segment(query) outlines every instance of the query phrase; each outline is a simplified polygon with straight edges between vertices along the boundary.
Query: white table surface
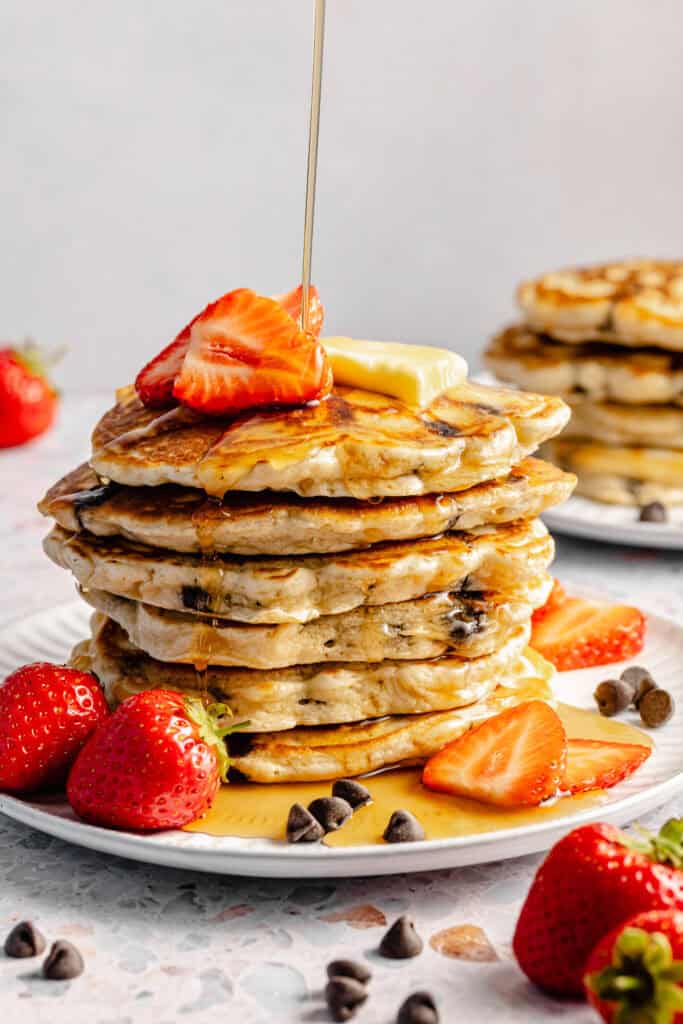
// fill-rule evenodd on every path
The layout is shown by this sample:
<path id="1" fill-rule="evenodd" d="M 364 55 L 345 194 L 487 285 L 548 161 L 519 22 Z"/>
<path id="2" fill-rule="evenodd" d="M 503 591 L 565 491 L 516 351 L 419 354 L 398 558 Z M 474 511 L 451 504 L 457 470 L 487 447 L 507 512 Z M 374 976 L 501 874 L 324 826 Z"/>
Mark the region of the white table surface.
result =
<path id="1" fill-rule="evenodd" d="M 52 983 L 42 980 L 33 961 L 0 958 L 0 1009 L 11 1011 L 7 1020 L 43 1024 L 211 1024 L 217 1021 L 262 1022 L 321 1022 L 329 1019 L 320 998 L 326 963 L 335 956 L 367 956 L 374 971 L 369 1000 L 355 1018 L 361 1024 L 392 1024 L 402 998 L 419 988 L 431 990 L 439 1002 L 442 1022 L 472 1022 L 487 1018 L 503 1024 L 530 1024 L 551 1019 L 583 1024 L 595 1019 L 585 1006 L 548 1000 L 528 986 L 511 956 L 510 942 L 518 910 L 540 858 L 535 856 L 480 867 L 379 879 L 295 882 L 213 877 L 144 865 L 82 850 L 0 817 L 0 939 L 18 919 L 32 918 L 49 938 L 65 937 L 79 945 L 88 966 L 84 976 L 72 982 Z M 89 430 L 108 403 L 107 395 L 65 397 L 59 423 L 48 436 L 22 449 L 0 453 L 0 539 L 1 549 L 0 624 L 73 597 L 73 583 L 42 554 L 40 541 L 47 528 L 34 506 L 48 485 L 87 456 Z M 559 538 L 556 572 L 563 580 L 600 590 L 683 621 L 683 555 L 614 547 Z M 429 948 L 428 938 L 444 928 L 471 923 L 485 930 L 499 957 L 496 963 L 473 963 L 447 958 Z M 398 964 L 378 958 L 374 952 L 386 925 L 402 912 L 412 915 L 427 947 L 421 957 Z M 683 809 L 683 798 L 650 817 L 650 826 Z"/>

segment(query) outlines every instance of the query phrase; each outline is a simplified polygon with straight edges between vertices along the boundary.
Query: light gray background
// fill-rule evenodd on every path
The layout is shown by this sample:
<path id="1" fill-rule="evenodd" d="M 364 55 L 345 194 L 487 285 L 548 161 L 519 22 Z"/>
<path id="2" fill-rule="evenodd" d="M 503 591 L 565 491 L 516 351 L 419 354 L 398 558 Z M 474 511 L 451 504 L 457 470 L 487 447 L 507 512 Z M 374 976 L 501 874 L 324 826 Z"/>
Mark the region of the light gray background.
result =
<path id="1" fill-rule="evenodd" d="M 683 4 L 676 0 L 515 0 L 329 0 L 314 274 L 328 311 L 327 332 L 450 344 L 474 359 L 487 335 L 512 311 L 511 291 L 520 276 L 569 262 L 645 253 L 680 257 L 683 251 Z M 205 303 L 231 287 L 247 285 L 267 293 L 289 289 L 299 277 L 313 0 L 4 0 L 0 9 L 2 152 L 0 158 L 0 337 L 17 338 L 29 332 L 50 346 L 67 342 L 71 349 L 58 375 L 67 388 L 121 385 Z"/>

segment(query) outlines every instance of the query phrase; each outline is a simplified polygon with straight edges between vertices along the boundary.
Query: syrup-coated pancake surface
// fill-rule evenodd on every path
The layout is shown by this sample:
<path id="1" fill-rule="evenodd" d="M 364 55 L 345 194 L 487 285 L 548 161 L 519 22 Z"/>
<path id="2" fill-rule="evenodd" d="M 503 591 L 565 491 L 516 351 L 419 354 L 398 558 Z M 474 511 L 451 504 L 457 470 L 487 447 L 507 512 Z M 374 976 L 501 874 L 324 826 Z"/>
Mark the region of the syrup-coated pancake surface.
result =
<path id="1" fill-rule="evenodd" d="M 433 536 L 449 530 L 470 530 L 477 527 L 533 517 L 568 498 L 575 484 L 575 478 L 538 459 L 526 458 L 507 475 L 462 492 L 376 501 L 356 501 L 352 499 L 303 499 L 295 495 L 230 493 L 222 500 L 208 498 L 200 490 L 171 485 L 131 488 L 112 483 L 104 484 L 88 464 L 79 467 L 50 488 L 38 507 L 70 532 L 85 530 L 98 536 L 123 536 L 135 541 L 180 552 L 213 552 L 246 555 L 304 554 L 343 551 L 381 542 Z"/>
<path id="2" fill-rule="evenodd" d="M 576 493 L 607 503 L 640 506 L 659 500 L 666 505 L 683 504 L 683 451 L 604 444 L 585 439 L 563 438 L 548 443 L 546 450 L 549 458 L 576 473 L 578 478 Z"/>
<path id="3" fill-rule="evenodd" d="M 626 346 L 654 346 L 675 351 L 683 351 L 683 261 L 634 260 L 549 272 L 534 280 L 525 282 L 518 289 L 517 298 L 528 326 L 562 341 L 577 342 L 603 340 Z"/>
<path id="4" fill-rule="evenodd" d="M 540 520 L 530 520 L 464 533 L 449 533 L 433 538 L 382 544 L 350 553 L 263 558 L 251 557 L 186 555 L 151 548 L 120 538 L 100 538 L 88 533 L 70 533 L 56 525 L 43 543 L 45 551 L 56 564 L 72 571 L 79 584 L 175 611 L 198 611 L 249 623 L 307 622 L 322 616 L 343 613 L 361 606 L 401 602 L 444 590 L 487 591 L 519 595 L 550 564 L 554 551 L 553 541 Z"/>
<path id="5" fill-rule="evenodd" d="M 227 703 L 236 722 L 249 721 L 250 732 L 267 732 L 310 726 L 352 722 L 394 714 L 414 714 L 466 706 L 483 699 L 505 679 L 514 678 L 520 673 L 520 658 L 530 633 L 529 623 L 519 626 L 495 653 L 475 659 L 445 657 L 428 660 L 316 664 L 264 671 L 210 666 L 199 675 L 191 666 L 161 662 L 146 655 L 131 643 L 122 627 L 97 612 L 93 617 L 91 639 L 81 642 L 71 655 L 71 665 L 96 673 L 113 707 L 137 691 L 159 687 L 176 689 L 196 695 L 207 703 L 218 701 Z"/>
<path id="6" fill-rule="evenodd" d="M 500 380 L 537 392 L 559 395 L 566 399 L 581 395 L 598 402 L 614 402 L 626 404 L 660 404 L 683 405 L 683 354 L 675 352 L 668 353 L 654 348 L 635 348 L 627 352 L 617 345 L 598 342 L 571 344 L 556 341 L 548 336 L 539 334 L 523 325 L 514 325 L 499 333 L 491 342 L 485 354 L 485 362 Z"/>
<path id="7" fill-rule="evenodd" d="M 93 433 L 91 465 L 99 474 L 129 486 L 175 484 L 199 488 L 219 498 L 229 491 L 290 491 L 306 496 L 370 498 L 464 490 L 483 481 L 506 475 L 510 468 L 563 428 L 570 414 L 561 399 L 465 383 L 438 396 L 427 410 L 416 410 L 381 394 L 340 387 L 320 403 L 296 409 L 252 412 L 231 421 L 202 418 L 181 407 L 162 414 L 145 408 L 131 389 L 121 393 L 118 404 L 103 417 Z"/>
<path id="8" fill-rule="evenodd" d="M 545 602 L 552 584 L 552 578 L 545 572 L 527 586 L 524 596 L 508 597 L 490 591 L 472 595 L 445 592 L 395 604 L 362 607 L 339 615 L 325 616 L 305 624 L 248 625 L 214 617 L 168 611 L 92 589 L 81 592 L 87 602 L 123 627 L 134 645 L 159 660 L 191 664 L 203 668 L 210 664 L 264 669 L 336 661 L 381 661 L 385 659 L 426 659 L 450 653 L 463 657 L 479 657 L 501 646 L 518 625 L 528 621 L 534 609 Z"/>

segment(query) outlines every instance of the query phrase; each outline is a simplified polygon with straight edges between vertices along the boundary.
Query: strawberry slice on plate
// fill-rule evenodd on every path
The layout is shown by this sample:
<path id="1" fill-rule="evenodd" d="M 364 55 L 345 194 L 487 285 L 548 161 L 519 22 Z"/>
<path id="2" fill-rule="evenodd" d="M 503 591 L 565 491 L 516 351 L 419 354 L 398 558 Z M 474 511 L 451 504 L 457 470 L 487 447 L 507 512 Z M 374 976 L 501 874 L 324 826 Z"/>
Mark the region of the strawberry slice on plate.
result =
<path id="1" fill-rule="evenodd" d="M 535 621 L 532 628 L 531 646 L 561 671 L 609 664 L 633 657 L 643 649 L 646 623 L 644 615 L 635 607 L 587 600 L 577 597 L 569 597 Z"/>
<path id="2" fill-rule="evenodd" d="M 610 788 L 634 773 L 651 754 L 651 748 L 645 745 L 608 742 L 586 739 L 569 739 L 568 744 L 566 766 L 562 789 L 571 793 L 583 792 L 589 790 Z"/>
<path id="3" fill-rule="evenodd" d="M 562 584 L 555 578 L 553 582 L 552 590 L 545 603 L 534 611 L 532 617 L 532 623 L 538 623 L 549 614 L 559 608 L 567 599 L 567 594 Z"/>
<path id="4" fill-rule="evenodd" d="M 136 390 L 142 402 L 147 406 L 153 408 L 167 408 L 177 401 L 174 395 L 174 384 L 179 375 L 190 345 L 191 335 L 194 324 L 217 306 L 222 300 L 220 299 L 208 306 L 188 323 L 172 342 L 168 345 L 143 368 L 137 376 L 135 383 Z M 283 308 L 296 323 L 300 320 L 302 309 L 302 286 L 300 285 L 288 293 L 273 297 L 273 301 Z M 309 290 L 309 330 L 315 337 L 319 336 L 323 324 L 324 310 L 316 288 L 312 285 Z"/>
<path id="5" fill-rule="evenodd" d="M 506 710 L 474 727 L 430 758 L 424 769 L 422 782 L 429 789 L 479 800 L 485 803 L 508 807 L 536 805 L 558 792 L 565 770 L 567 742 L 564 728 L 557 714 L 544 701 L 532 700 Z"/>
<path id="6" fill-rule="evenodd" d="M 183 404 L 204 413 L 215 414 L 233 414 L 256 407 L 302 404 L 325 396 L 332 388 L 332 375 L 324 349 L 317 339 L 303 332 L 289 314 L 273 299 L 260 296 L 248 289 L 237 289 L 210 305 L 192 324 L 188 350 L 173 388 L 173 394 Z"/>

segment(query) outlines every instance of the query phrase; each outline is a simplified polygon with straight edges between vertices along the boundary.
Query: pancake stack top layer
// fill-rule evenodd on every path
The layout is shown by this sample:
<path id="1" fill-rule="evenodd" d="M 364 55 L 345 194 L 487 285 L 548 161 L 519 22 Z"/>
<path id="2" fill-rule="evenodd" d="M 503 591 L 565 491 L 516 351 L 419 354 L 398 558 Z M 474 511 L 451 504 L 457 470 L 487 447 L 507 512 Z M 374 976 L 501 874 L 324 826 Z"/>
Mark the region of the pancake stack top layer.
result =
<path id="1" fill-rule="evenodd" d="M 96 672 L 113 704 L 144 688 L 171 687 L 227 702 L 237 721 L 248 721 L 248 728 L 229 737 L 233 771 L 258 782 L 313 780 L 361 773 L 408 761 L 420 761 L 481 718 L 534 695 L 549 700 L 552 669 L 526 647 L 532 613 L 549 593 L 553 542 L 536 516 L 571 493 L 574 477 L 529 456 L 537 446 L 561 431 L 569 415 L 562 400 L 465 383 L 418 410 L 381 394 L 339 387 L 319 404 L 287 410 L 247 412 L 232 420 L 206 418 L 179 406 L 161 413 L 147 409 L 128 388 L 94 430 L 91 460 L 51 487 L 39 507 L 56 522 L 44 545 L 49 557 L 74 574 L 85 600 L 94 608 L 91 637 L 74 650 L 73 662 Z"/>
<path id="2" fill-rule="evenodd" d="M 486 362 L 501 380 L 562 397 L 572 406 L 572 418 L 561 439 L 551 442 L 546 450 L 555 461 L 579 474 L 578 492 L 601 501 L 642 507 L 656 500 L 668 505 L 683 503 L 683 262 L 640 260 L 551 273 L 519 286 L 517 296 L 524 322 L 506 328 L 493 339 L 486 353 Z"/>

